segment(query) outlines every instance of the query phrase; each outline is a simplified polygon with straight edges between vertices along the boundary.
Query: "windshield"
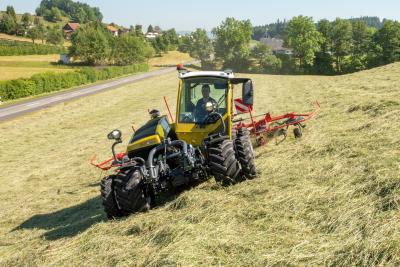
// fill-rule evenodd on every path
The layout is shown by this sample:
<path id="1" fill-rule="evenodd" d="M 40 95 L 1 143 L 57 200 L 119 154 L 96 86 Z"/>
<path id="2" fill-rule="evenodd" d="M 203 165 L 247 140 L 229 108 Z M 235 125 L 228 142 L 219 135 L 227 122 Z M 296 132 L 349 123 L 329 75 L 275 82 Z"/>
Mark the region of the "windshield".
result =
<path id="1" fill-rule="evenodd" d="M 215 106 L 215 111 L 222 115 L 226 114 L 227 108 L 228 79 L 209 77 L 197 77 L 195 78 L 184 79 L 182 82 L 182 88 L 180 102 L 180 107 L 179 122 L 184 123 L 203 123 L 208 114 L 205 106 L 207 102 L 211 102 Z"/>

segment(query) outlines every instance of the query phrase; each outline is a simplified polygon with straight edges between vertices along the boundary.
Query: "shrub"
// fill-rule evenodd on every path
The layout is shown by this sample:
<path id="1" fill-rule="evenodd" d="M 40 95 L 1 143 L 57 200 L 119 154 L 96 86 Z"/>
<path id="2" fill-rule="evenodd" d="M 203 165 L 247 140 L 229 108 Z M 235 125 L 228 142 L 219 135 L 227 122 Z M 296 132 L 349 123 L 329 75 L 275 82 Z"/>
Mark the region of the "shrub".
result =
<path id="1" fill-rule="evenodd" d="M 99 69 L 89 68 L 85 68 L 76 71 L 64 73 L 56 73 L 50 72 L 37 74 L 28 79 L 19 79 L 0 82 L 0 96 L 2 100 L 9 100 L 56 91 L 94 82 L 109 79 L 120 76 L 137 72 L 145 71 L 149 68 L 147 64 L 138 64 L 121 67 L 110 67 Z"/>

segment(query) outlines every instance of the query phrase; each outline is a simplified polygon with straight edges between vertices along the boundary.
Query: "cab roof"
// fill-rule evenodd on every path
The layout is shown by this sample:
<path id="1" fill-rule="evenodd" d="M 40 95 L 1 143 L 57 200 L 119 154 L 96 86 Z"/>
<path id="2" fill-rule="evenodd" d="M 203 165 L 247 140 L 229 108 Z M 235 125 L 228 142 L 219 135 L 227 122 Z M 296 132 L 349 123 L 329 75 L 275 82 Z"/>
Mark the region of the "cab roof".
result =
<path id="1" fill-rule="evenodd" d="M 234 77 L 234 76 L 233 72 L 217 71 L 195 71 L 191 72 L 187 72 L 179 73 L 179 78 L 182 79 L 190 78 L 195 77 L 217 77 L 229 79 L 233 79 Z"/>

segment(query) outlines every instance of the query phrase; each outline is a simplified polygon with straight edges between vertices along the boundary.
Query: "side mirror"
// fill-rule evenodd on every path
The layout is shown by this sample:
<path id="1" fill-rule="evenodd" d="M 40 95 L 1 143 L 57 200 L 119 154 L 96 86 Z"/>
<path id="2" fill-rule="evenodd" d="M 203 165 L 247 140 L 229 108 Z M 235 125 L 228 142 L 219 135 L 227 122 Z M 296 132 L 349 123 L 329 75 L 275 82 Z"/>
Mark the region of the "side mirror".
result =
<path id="1" fill-rule="evenodd" d="M 114 130 L 107 135 L 107 138 L 111 140 L 113 140 L 120 141 L 122 136 L 122 134 L 120 130 L 116 129 L 117 130 Z"/>
<path id="2" fill-rule="evenodd" d="M 246 81 L 248 82 L 243 83 L 242 92 L 242 99 L 244 104 L 247 105 L 252 106 L 253 104 L 253 98 L 254 94 L 253 83 L 251 80 Z"/>

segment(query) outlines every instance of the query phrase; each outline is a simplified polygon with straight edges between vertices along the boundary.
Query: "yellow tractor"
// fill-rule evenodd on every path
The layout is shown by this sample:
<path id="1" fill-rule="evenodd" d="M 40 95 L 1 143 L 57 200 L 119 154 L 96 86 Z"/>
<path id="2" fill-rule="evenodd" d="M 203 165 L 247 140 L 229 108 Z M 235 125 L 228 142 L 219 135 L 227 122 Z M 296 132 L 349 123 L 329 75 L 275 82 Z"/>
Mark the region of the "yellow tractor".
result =
<path id="1" fill-rule="evenodd" d="M 242 100 L 245 105 L 253 105 L 253 84 L 251 80 L 246 78 L 235 78 L 231 71 L 201 71 L 191 72 L 179 66 L 179 87 L 177 101 L 176 122 L 170 123 L 167 116 L 161 116 L 157 109 L 150 112 L 151 118 L 147 123 L 136 131 L 129 142 L 126 153 L 115 154 L 115 146 L 121 143 L 121 132 L 117 130 L 112 131 L 107 137 L 115 141 L 112 147 L 113 157 L 111 167 L 116 167 L 116 173 L 101 179 L 101 192 L 104 208 L 109 218 L 114 218 L 124 216 L 140 211 L 145 211 L 156 205 L 158 195 L 165 191 L 180 187 L 192 186 L 206 180 L 211 176 L 215 177 L 216 182 L 226 185 L 231 185 L 247 179 L 253 179 L 256 175 L 256 169 L 253 155 L 253 149 L 248 130 L 244 128 L 237 130 L 233 124 L 233 96 L 234 86 L 241 85 L 242 91 Z"/>

